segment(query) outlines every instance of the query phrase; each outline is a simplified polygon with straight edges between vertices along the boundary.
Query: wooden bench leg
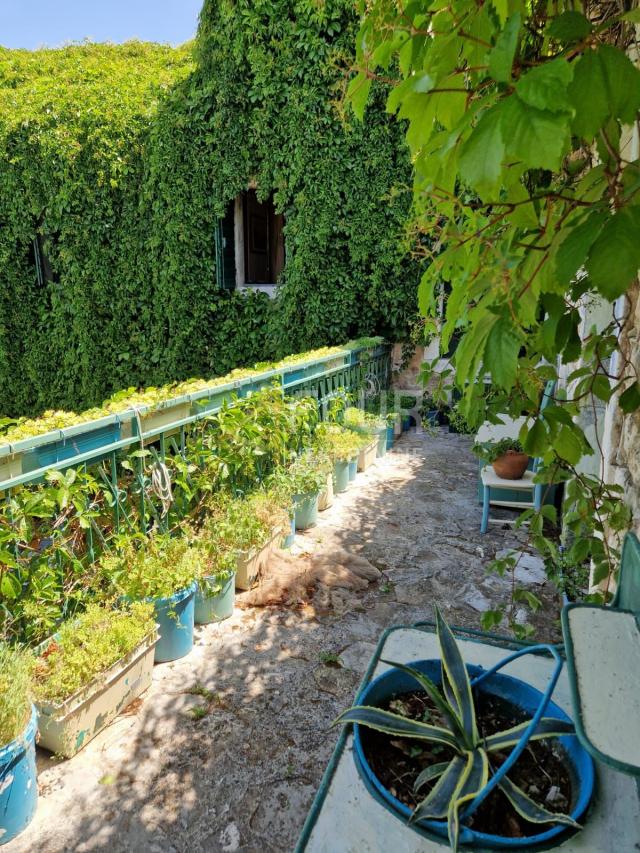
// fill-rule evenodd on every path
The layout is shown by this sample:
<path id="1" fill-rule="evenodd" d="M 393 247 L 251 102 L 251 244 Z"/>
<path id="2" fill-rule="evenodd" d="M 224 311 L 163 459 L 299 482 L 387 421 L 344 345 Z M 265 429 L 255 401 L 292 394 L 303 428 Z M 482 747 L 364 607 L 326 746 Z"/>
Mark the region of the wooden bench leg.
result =
<path id="1" fill-rule="evenodd" d="M 485 485 L 483 489 L 483 508 L 481 526 L 481 534 L 486 534 L 488 528 L 490 504 L 490 486 Z"/>

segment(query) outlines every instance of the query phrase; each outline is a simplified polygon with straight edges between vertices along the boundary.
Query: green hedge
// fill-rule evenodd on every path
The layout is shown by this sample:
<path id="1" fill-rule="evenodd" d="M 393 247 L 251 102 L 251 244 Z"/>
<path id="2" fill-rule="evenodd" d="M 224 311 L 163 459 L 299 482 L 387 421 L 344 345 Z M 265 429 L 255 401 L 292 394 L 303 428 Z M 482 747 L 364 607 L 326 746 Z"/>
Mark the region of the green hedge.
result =
<path id="1" fill-rule="evenodd" d="M 418 273 L 400 241 L 410 206 L 410 169 L 400 126 L 385 114 L 383 92 L 378 93 L 365 125 L 341 113 L 341 97 L 348 79 L 357 22 L 351 0 L 317 4 L 300 0 L 219 2 L 206 0 L 197 44 L 175 49 L 135 42 L 121 46 L 87 45 L 35 52 L 0 50 L 0 416 L 34 415 L 47 408 L 77 409 L 94 405 L 121 387 L 157 385 L 197 375 L 223 374 L 233 367 L 370 333 L 401 338 L 414 310 Z M 277 208 L 285 214 L 287 262 L 279 298 L 272 302 L 263 294 L 244 295 L 220 290 L 216 284 L 214 231 L 232 199 L 253 181 L 262 198 L 274 191 Z M 32 247 L 36 233 L 44 243 L 54 279 L 38 286 Z"/>

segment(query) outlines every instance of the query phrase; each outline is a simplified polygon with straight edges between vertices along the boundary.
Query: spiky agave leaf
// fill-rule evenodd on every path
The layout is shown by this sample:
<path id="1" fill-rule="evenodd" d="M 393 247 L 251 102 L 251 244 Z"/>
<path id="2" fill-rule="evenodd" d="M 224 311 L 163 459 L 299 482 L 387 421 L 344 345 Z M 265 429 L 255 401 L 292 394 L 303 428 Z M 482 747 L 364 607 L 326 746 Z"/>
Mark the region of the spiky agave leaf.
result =
<path id="1" fill-rule="evenodd" d="M 491 752 L 516 745 L 531 721 L 529 720 L 501 732 L 496 733 L 485 738 L 483 744 L 485 749 Z M 550 737 L 575 734 L 575 729 L 571 722 L 549 717 L 541 719 L 530 740 L 537 740 Z"/>
<path id="2" fill-rule="evenodd" d="M 441 762 L 436 764 L 430 765 L 423 770 L 421 772 L 415 781 L 413 789 L 416 794 L 424 784 L 437 778 L 442 775 L 449 765 L 450 762 Z"/>
<path id="3" fill-rule="evenodd" d="M 471 764 L 469 760 L 469 752 L 462 756 L 457 755 L 452 759 L 434 787 L 412 813 L 410 820 L 413 822 L 424 819 L 441 819 L 447 817 L 450 803 L 460 785 L 464 782 L 471 769 Z"/>
<path id="4" fill-rule="evenodd" d="M 451 706 L 443 697 L 437 685 L 427 676 L 415 668 L 410 666 L 388 660 L 381 659 L 381 661 L 402 671 L 413 677 L 424 690 L 435 706 L 441 712 L 448 724 L 453 734 L 463 736 L 460 721 L 458 720 L 456 712 Z"/>
<path id="5" fill-rule="evenodd" d="M 460 830 L 460 818 L 463 807 L 477 796 L 487 783 L 489 778 L 489 763 L 486 751 L 478 747 L 470 753 L 471 766 L 462 785 L 456 791 L 450 804 L 447 816 L 448 826 L 448 834 L 451 848 L 457 852 Z"/>
<path id="6" fill-rule="evenodd" d="M 410 719 L 394 713 L 373 707 L 372 706 L 354 706 L 341 714 L 336 720 L 334 724 L 357 723 L 394 736 L 415 738 L 445 745 L 459 751 L 459 747 L 455 736 L 446 728 L 431 725 Z"/>
<path id="7" fill-rule="evenodd" d="M 533 823 L 557 823 L 579 829 L 580 825 L 570 816 L 560 813 L 554 813 L 539 805 L 506 776 L 499 782 L 499 787 L 507 797 L 514 808 L 523 818 Z"/>
<path id="8" fill-rule="evenodd" d="M 448 625 L 442 616 L 439 610 L 436 606 L 436 618 L 437 632 L 441 653 L 442 679 L 444 693 L 449 703 L 456 712 L 468 749 L 477 746 L 479 742 L 471 684 L 467 670 L 457 643 Z"/>

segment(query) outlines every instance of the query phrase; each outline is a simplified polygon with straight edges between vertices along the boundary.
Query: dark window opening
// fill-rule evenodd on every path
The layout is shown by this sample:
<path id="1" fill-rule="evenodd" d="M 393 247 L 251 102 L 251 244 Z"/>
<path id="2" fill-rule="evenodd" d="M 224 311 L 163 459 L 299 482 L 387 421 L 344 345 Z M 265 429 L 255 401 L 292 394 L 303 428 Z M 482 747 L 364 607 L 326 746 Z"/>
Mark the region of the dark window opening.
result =
<path id="1" fill-rule="evenodd" d="M 44 237 L 39 233 L 32 241 L 29 254 L 29 259 L 35 267 L 38 282 L 40 286 L 44 286 L 50 283 L 58 284 L 60 280 L 59 274 L 53 267 L 49 256 L 47 252 L 47 247 L 53 242 L 54 238 L 48 236 Z"/>
<path id="2" fill-rule="evenodd" d="M 249 190 L 242 196 L 243 212 L 245 284 L 275 284 L 282 272 L 285 260 L 283 227 L 284 223 L 284 215 L 276 213 L 272 198 L 264 202 L 259 201 L 255 190 Z"/>

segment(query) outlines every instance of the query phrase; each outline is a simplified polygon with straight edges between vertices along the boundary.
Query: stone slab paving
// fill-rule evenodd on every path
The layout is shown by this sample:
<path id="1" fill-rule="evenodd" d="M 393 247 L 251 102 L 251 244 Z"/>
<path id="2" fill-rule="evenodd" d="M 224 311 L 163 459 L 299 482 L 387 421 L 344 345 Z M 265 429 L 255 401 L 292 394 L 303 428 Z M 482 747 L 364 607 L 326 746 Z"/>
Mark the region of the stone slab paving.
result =
<path id="1" fill-rule="evenodd" d="M 363 592 L 333 590 L 326 610 L 273 608 L 239 610 L 225 623 L 197 628 L 194 652 L 180 661 L 156 666 L 151 689 L 72 760 L 60 762 L 39 750 L 39 810 L 32 824 L 18 839 L 2 848 L 5 853 L 49 853 L 97 851 L 149 853 L 195 853 L 292 850 L 338 735 L 330 723 L 349 704 L 381 632 L 388 626 L 432 618 L 434 602 L 439 604 L 452 624 L 479 628 L 481 612 L 506 598 L 511 580 L 485 575 L 484 566 L 501 548 L 523 548 L 524 532 L 493 525 L 485 536 L 480 535 L 480 509 L 476 497 L 477 461 L 470 451 L 470 439 L 440 430 L 434 435 L 408 433 L 397 444 L 395 450 L 358 478 L 297 544 L 299 550 L 346 548 L 362 554 L 384 572 L 381 581 Z M 545 608 L 536 617 L 540 637 L 558 639 L 558 599 L 548 585 L 536 583 L 535 591 L 545 599 Z M 210 701 L 184 691 L 198 683 L 214 694 Z M 190 709 L 205 705 L 207 714 L 196 721 Z"/>

